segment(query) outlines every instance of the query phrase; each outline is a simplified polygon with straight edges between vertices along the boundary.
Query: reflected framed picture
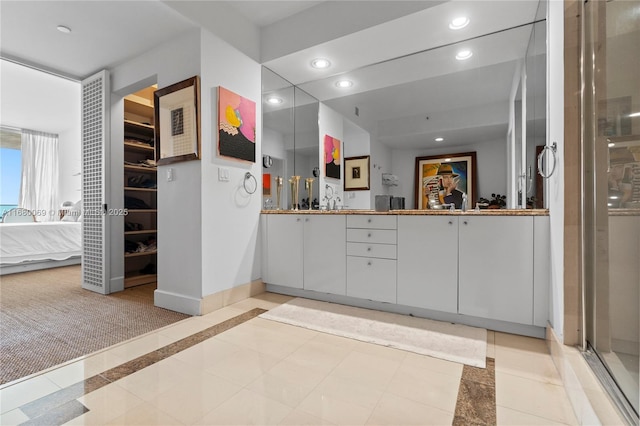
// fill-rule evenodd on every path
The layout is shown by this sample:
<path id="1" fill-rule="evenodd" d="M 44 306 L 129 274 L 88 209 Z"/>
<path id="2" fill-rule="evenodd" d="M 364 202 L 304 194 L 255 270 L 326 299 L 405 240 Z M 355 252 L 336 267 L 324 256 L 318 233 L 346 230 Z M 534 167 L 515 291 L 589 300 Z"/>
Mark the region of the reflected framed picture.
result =
<path id="1" fill-rule="evenodd" d="M 324 139 L 324 147 L 325 169 L 325 177 L 329 178 L 340 179 L 341 177 L 341 140 L 325 134 Z"/>
<path id="2" fill-rule="evenodd" d="M 370 156 L 360 156 L 354 157 L 344 158 L 344 166 L 345 170 L 344 175 L 344 191 L 370 190 Z"/>
<path id="3" fill-rule="evenodd" d="M 433 156 L 416 157 L 415 164 L 415 203 L 416 209 L 440 208 L 448 207 L 452 204 L 459 210 L 462 206 L 462 202 L 466 194 L 468 209 L 476 205 L 476 152 L 468 152 Z"/>
<path id="4" fill-rule="evenodd" d="M 200 159 L 200 80 L 198 75 L 158 90 L 154 92 L 155 138 L 155 159 L 157 165 L 168 164 L 181 161 L 196 160 Z"/>

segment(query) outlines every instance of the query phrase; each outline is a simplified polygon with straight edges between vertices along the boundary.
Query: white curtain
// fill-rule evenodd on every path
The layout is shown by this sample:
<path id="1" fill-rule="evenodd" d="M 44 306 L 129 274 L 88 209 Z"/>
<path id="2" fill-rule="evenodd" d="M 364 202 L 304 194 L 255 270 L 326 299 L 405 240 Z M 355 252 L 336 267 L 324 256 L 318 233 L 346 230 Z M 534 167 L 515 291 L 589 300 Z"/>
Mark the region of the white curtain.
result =
<path id="1" fill-rule="evenodd" d="M 22 169 L 19 206 L 33 211 L 36 216 L 36 220 L 40 222 L 57 220 L 59 207 L 58 192 L 58 136 L 54 134 L 23 130 L 21 140 Z"/>

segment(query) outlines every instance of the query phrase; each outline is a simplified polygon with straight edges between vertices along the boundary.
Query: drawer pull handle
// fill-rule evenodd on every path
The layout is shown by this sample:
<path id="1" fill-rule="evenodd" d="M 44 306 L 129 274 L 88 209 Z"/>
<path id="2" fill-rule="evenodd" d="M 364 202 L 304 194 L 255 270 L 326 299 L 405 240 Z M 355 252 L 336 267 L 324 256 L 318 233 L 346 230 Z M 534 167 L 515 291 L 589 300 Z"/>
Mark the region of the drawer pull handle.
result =
<path id="1" fill-rule="evenodd" d="M 449 223 L 447 224 L 452 225 L 453 222 L 451 220 L 447 222 Z"/>
<path id="2" fill-rule="evenodd" d="M 368 218 L 368 223 L 371 223 L 372 221 L 372 219 L 370 218 Z"/>
<path id="3" fill-rule="evenodd" d="M 465 226 L 466 225 L 469 223 L 466 221 L 463 222 Z"/>
<path id="4" fill-rule="evenodd" d="M 371 266 L 372 264 L 371 260 L 370 262 L 369 260 L 367 263 L 368 266 Z"/>
<path id="5" fill-rule="evenodd" d="M 299 222 L 302 220 L 299 218 L 297 218 L 296 221 Z"/>
<path id="6" fill-rule="evenodd" d="M 370 246 L 369 248 L 368 246 L 367 251 L 370 252 L 372 248 Z"/>
<path id="7" fill-rule="evenodd" d="M 306 217 L 305 222 L 309 222 L 309 218 L 307 218 Z"/>
<path id="8" fill-rule="evenodd" d="M 368 233 L 367 237 L 368 235 L 369 239 L 371 237 L 371 233 Z"/>

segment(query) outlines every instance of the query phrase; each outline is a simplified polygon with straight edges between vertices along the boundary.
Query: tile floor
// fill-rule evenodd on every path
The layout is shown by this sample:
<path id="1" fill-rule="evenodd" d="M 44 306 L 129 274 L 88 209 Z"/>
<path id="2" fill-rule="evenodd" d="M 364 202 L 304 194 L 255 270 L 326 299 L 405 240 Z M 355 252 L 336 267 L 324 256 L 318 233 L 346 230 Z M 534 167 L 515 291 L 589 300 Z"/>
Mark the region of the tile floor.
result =
<path id="1" fill-rule="evenodd" d="M 254 318 L 145 368 L 81 396 L 67 404 L 69 410 L 78 410 L 72 419 L 58 422 L 71 425 L 268 425 L 449 425 L 453 423 L 463 365 L 300 328 L 259 318 Z M 498 425 L 576 425 L 577 421 L 546 346 L 543 340 L 489 331 L 487 356 L 495 359 L 495 392 L 497 421 Z M 0 389 L 0 425 L 28 423 L 29 417 L 23 410 L 34 401 L 194 334 L 255 308 L 269 309 L 291 298 L 284 296 L 266 293 L 200 317 L 193 317 L 143 336 Z"/>

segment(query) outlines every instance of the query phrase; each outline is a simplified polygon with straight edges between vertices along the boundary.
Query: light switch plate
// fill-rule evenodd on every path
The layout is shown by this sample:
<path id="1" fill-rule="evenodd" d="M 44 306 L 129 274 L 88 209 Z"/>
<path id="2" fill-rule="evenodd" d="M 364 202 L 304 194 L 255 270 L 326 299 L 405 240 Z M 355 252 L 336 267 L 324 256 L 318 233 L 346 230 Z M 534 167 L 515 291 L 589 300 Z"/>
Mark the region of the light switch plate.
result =
<path id="1" fill-rule="evenodd" d="M 227 168 L 219 167 L 218 172 L 218 180 L 222 182 L 227 182 L 230 180 L 229 173 L 229 169 Z"/>

